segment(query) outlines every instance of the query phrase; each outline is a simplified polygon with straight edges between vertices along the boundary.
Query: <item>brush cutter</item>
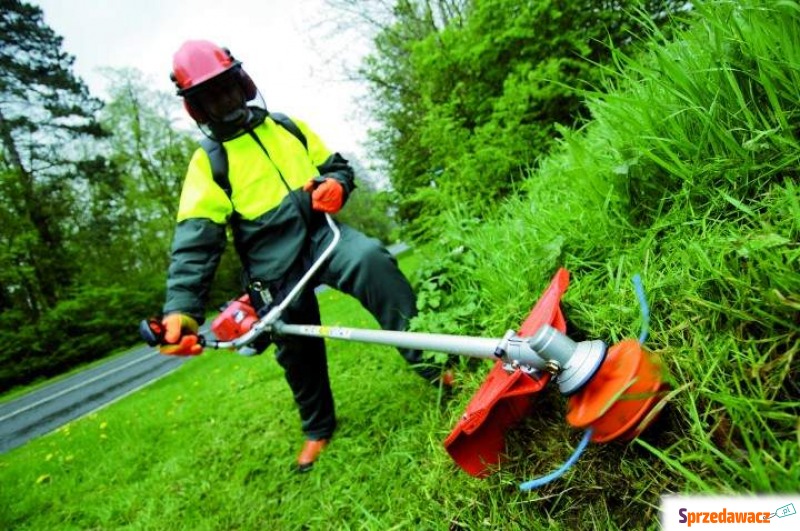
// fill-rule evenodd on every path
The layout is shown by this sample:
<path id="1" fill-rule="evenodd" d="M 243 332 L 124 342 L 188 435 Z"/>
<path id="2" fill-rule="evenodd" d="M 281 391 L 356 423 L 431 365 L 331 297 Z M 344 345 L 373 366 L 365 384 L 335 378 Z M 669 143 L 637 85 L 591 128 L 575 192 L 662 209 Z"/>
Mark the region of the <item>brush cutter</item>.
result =
<path id="1" fill-rule="evenodd" d="M 206 347 L 237 350 L 248 355 L 252 353 L 251 343 L 259 336 L 300 336 L 351 341 L 430 351 L 493 360 L 495 365 L 468 405 L 462 418 L 444 442 L 445 448 L 458 465 L 468 473 L 477 477 L 485 477 L 503 457 L 505 430 L 531 413 L 531 396 L 541 391 L 551 379 L 568 399 L 567 421 L 574 427 L 587 429 L 587 438 L 598 443 L 635 438 L 651 422 L 664 404 L 663 368 L 657 357 L 642 347 L 642 341 L 626 340 L 609 347 L 601 340 L 575 342 L 566 335 L 566 322 L 560 307 L 560 300 L 568 286 L 569 274 L 564 268 L 559 270 L 517 332 L 510 330 L 498 339 L 441 334 L 378 330 L 284 323 L 280 318 L 283 312 L 305 287 L 339 242 L 340 232 L 332 219 L 325 215 L 334 237 L 330 244 L 284 299 L 259 318 L 245 296 L 231 303 L 211 324 L 217 339 L 202 339 Z M 142 323 L 142 334 L 148 342 L 157 344 L 150 327 Z"/>

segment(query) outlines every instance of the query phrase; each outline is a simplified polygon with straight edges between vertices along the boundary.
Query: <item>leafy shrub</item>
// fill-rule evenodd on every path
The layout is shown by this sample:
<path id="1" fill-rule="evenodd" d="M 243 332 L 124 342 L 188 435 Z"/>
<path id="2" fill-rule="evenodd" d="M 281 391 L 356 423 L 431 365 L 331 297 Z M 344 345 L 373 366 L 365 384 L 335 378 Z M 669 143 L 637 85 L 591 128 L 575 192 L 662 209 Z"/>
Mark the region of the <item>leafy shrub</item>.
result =
<path id="1" fill-rule="evenodd" d="M 0 354 L 0 387 L 5 389 L 30 382 L 37 378 L 53 376 L 69 370 L 77 365 L 105 357 L 114 350 L 139 342 L 137 322 L 141 319 L 153 314 L 163 304 L 163 282 L 151 280 L 141 282 L 134 286 L 91 286 L 75 291 L 69 299 L 62 301 L 36 321 L 32 322 L 19 312 L 3 312 L 0 316 L 0 341 L 4 346 Z"/>

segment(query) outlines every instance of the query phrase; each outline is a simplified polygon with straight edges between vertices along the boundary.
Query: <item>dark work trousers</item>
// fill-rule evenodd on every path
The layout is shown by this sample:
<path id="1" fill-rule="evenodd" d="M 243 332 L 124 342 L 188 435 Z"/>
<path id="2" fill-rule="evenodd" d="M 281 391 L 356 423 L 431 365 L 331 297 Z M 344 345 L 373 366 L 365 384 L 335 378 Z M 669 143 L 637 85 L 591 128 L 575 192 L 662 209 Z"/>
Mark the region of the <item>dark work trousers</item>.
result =
<path id="1" fill-rule="evenodd" d="M 341 240 L 315 277 L 282 316 L 284 323 L 320 325 L 320 311 L 313 287 L 322 283 L 355 297 L 376 319 L 384 330 L 406 330 L 410 319 L 416 314 L 416 298 L 407 279 L 399 269 L 396 261 L 379 242 L 346 225 L 340 224 Z M 336 426 L 334 402 L 330 386 L 324 339 L 289 336 L 275 339 L 277 347 L 276 359 L 282 367 L 300 413 L 303 432 L 308 440 L 328 439 L 332 436 Z M 311 234 L 306 253 L 277 289 L 271 289 L 277 301 L 292 288 L 306 270 L 324 251 L 333 238 L 330 228 L 324 223 Z M 418 374 L 432 382 L 441 374 L 441 368 L 425 362 L 420 351 L 407 349 L 397 349 Z"/>

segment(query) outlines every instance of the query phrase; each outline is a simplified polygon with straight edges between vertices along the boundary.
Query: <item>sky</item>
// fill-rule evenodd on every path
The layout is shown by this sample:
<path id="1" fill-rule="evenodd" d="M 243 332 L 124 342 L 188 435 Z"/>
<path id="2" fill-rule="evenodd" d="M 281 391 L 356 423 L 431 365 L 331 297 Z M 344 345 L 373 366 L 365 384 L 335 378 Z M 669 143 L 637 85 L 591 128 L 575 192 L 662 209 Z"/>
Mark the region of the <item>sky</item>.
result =
<path id="1" fill-rule="evenodd" d="M 106 81 L 99 68 L 135 68 L 145 75 L 152 88 L 174 94 L 175 88 L 169 78 L 173 54 L 185 40 L 205 39 L 229 48 L 258 86 L 270 110 L 279 111 L 304 121 L 323 138 L 329 149 L 356 155 L 362 162 L 367 163 L 363 143 L 366 138 L 367 119 L 359 105 L 366 92 L 362 84 L 347 80 L 346 69 L 356 66 L 368 50 L 369 43 L 353 33 L 336 32 L 330 23 L 324 0 L 26 0 L 43 9 L 45 23 L 64 39 L 63 50 L 75 57 L 74 72 L 86 82 L 93 95 L 105 98 Z M 180 99 L 176 96 L 176 108 L 183 108 Z"/>

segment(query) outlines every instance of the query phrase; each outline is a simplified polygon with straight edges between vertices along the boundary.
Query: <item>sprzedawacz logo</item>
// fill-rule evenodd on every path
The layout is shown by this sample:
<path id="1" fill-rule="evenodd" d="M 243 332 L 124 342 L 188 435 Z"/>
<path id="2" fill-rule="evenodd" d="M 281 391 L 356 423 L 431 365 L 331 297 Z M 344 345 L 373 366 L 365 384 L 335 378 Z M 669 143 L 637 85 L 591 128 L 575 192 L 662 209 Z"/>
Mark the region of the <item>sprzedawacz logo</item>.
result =
<path id="1" fill-rule="evenodd" d="M 679 524 L 687 524 L 688 528 L 695 524 L 712 524 L 728 523 L 732 524 L 753 523 L 762 523 L 766 524 L 770 523 L 770 512 L 740 511 L 729 511 L 726 507 L 719 511 L 701 511 L 703 512 L 690 511 L 686 508 L 680 508 L 678 512 L 679 516 Z"/>
<path id="2" fill-rule="evenodd" d="M 732 511 L 724 508 L 720 511 L 691 511 L 687 508 L 681 508 L 678 510 L 679 524 L 686 524 L 688 528 L 695 524 L 769 524 L 772 518 L 782 518 L 796 514 L 796 510 L 793 504 L 790 503 L 779 508 L 773 512 L 763 511 Z"/>

